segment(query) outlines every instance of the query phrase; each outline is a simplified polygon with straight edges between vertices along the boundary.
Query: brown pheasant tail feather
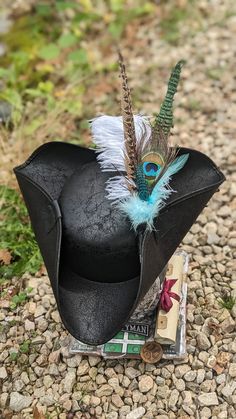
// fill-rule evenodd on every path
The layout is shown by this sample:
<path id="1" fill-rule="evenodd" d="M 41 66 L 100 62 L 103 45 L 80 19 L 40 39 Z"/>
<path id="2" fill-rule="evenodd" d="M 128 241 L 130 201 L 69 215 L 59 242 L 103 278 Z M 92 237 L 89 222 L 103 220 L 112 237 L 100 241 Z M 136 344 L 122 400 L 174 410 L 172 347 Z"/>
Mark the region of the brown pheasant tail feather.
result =
<path id="1" fill-rule="evenodd" d="M 119 61 L 121 81 L 121 90 L 122 88 L 121 97 L 121 109 L 123 121 L 124 131 L 124 137 L 126 152 L 125 161 L 125 165 L 128 179 L 134 179 L 137 165 L 136 144 L 135 130 L 131 99 L 130 88 L 129 90 L 125 66 L 123 58 L 119 50 Z"/>

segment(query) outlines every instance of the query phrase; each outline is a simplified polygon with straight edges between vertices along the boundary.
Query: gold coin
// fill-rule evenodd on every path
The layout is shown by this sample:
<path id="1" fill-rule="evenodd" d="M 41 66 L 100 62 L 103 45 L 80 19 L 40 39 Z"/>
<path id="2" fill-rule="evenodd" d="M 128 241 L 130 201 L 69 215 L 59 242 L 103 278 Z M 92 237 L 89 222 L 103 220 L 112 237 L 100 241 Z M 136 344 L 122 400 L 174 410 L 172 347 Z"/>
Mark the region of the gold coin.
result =
<path id="1" fill-rule="evenodd" d="M 160 344 L 154 341 L 149 341 L 151 342 L 146 342 L 143 346 L 140 353 L 142 360 L 146 362 L 147 363 L 154 363 L 159 362 L 163 355 L 163 351 L 162 348 Z"/>

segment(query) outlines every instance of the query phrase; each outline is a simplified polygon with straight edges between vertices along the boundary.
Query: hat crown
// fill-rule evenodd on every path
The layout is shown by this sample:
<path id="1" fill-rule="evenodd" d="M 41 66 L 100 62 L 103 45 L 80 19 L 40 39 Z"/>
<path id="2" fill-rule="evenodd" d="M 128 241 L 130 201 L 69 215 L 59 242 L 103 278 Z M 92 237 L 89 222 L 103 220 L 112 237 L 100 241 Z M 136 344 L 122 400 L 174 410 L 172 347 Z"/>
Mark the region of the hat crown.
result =
<path id="1" fill-rule="evenodd" d="M 117 282 L 132 279 L 139 275 L 139 269 L 140 265 L 138 255 L 137 237 L 130 227 L 130 223 L 123 214 L 112 205 L 105 197 L 105 183 L 110 177 L 112 173 L 102 173 L 96 161 L 85 165 L 76 171 L 66 182 L 59 198 L 59 203 L 62 214 L 62 224 L 63 228 L 62 241 L 62 254 L 63 260 L 71 270 L 81 276 L 97 282 Z"/>

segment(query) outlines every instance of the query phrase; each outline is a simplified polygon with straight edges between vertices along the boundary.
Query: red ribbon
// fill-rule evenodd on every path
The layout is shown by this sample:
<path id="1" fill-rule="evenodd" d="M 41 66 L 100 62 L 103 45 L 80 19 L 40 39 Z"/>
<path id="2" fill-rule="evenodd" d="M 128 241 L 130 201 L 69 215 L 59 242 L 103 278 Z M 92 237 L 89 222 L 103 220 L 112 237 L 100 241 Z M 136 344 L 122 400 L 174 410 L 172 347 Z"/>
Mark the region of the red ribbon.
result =
<path id="1" fill-rule="evenodd" d="M 163 287 L 161 294 L 160 301 L 160 308 L 166 312 L 169 312 L 173 305 L 173 303 L 171 299 L 172 298 L 178 301 L 179 303 L 180 299 L 180 296 L 174 292 L 171 291 L 171 289 L 177 281 L 177 279 L 168 279 L 170 280 L 165 279 Z"/>

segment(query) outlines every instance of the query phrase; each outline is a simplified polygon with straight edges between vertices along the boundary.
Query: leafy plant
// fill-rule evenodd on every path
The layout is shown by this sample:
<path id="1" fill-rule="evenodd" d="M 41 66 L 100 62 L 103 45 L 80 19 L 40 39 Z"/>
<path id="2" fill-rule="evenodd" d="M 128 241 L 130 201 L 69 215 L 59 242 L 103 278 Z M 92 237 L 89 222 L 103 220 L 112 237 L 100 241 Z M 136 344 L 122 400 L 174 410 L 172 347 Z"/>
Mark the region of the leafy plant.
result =
<path id="1" fill-rule="evenodd" d="M 19 353 L 17 352 L 11 352 L 10 355 L 10 360 L 14 362 L 16 361 L 19 355 Z"/>
<path id="2" fill-rule="evenodd" d="M 27 301 L 28 297 L 28 293 L 32 291 L 32 288 L 27 288 L 26 291 L 20 293 L 13 296 L 11 300 L 10 308 L 13 309 L 17 308 L 18 306 Z"/>
<path id="3" fill-rule="evenodd" d="M 11 255 L 11 263 L 7 265 L 3 264 L 0 267 L 0 275 L 5 279 L 10 278 L 13 276 L 20 276 L 26 271 L 32 274 L 36 273 L 42 264 L 42 259 L 29 222 L 26 208 L 18 192 L 5 186 L 0 186 L 0 227 L 1 231 L 0 240 L 0 249 L 7 249 Z M 12 300 L 12 305 L 18 305 L 27 298 L 27 294 L 23 292 L 14 296 Z"/>
<path id="4" fill-rule="evenodd" d="M 19 347 L 19 351 L 15 351 L 10 353 L 10 360 L 14 362 L 18 361 L 21 354 L 28 354 L 30 350 L 30 346 L 31 342 L 28 338 L 28 340 L 25 340 Z"/>
<path id="5" fill-rule="evenodd" d="M 25 354 L 29 352 L 30 346 L 30 340 L 25 340 L 20 346 L 19 348 L 20 352 Z"/>

